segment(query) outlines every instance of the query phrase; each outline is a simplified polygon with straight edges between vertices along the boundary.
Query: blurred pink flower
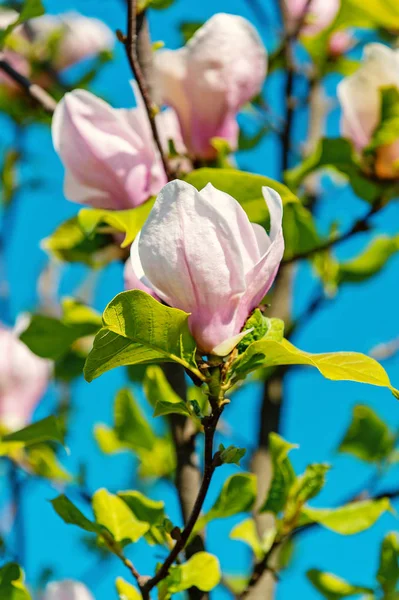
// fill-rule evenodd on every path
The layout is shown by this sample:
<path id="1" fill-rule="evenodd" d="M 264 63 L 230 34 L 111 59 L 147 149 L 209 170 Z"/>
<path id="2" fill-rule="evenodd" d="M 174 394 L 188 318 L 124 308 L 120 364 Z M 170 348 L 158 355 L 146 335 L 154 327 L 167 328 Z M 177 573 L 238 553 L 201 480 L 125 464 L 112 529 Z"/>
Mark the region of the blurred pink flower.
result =
<path id="1" fill-rule="evenodd" d="M 64 581 L 51 582 L 46 586 L 43 598 L 43 600 L 94 600 L 94 597 L 84 584 L 71 580 L 62 580 Z"/>
<path id="2" fill-rule="evenodd" d="M 328 46 L 329 52 L 332 57 L 337 57 L 342 55 L 349 51 L 353 46 L 355 44 L 355 40 L 353 36 L 351 31 L 347 30 L 340 30 L 333 33 L 330 38 Z"/>
<path id="3" fill-rule="evenodd" d="M 382 44 L 373 43 L 366 46 L 364 51 L 363 62 L 355 73 L 341 81 L 338 87 L 338 95 L 342 109 L 342 117 L 341 126 L 342 134 L 353 142 L 358 151 L 362 151 L 370 142 L 380 118 L 381 98 L 380 89 L 384 86 L 395 86 L 399 89 L 399 50 L 394 50 Z M 399 139 L 390 144 L 382 146 L 377 149 L 375 168 L 376 174 L 382 178 L 399 177 Z"/>
<path id="4" fill-rule="evenodd" d="M 270 188 L 261 188 L 269 209 L 271 220 L 270 236 L 260 225 L 250 223 L 246 214 L 237 201 L 227 194 L 216 189 L 210 183 L 199 192 L 192 186 L 182 181 L 175 180 L 165 186 L 158 196 L 153 208 L 140 234 L 132 245 L 131 254 L 133 268 L 138 278 L 154 290 L 159 297 L 169 305 L 190 313 L 189 325 L 201 351 L 223 356 L 228 354 L 245 334 L 241 330 L 253 309 L 258 305 L 272 285 L 284 252 L 284 242 L 282 230 L 282 202 L 280 196 Z"/>
<path id="5" fill-rule="evenodd" d="M 147 114 L 139 91 L 134 87 L 138 106 L 133 109 L 115 109 L 99 98 L 84 90 L 76 90 L 66 94 L 57 107 L 53 117 L 52 130 L 54 147 L 60 156 L 66 170 L 64 186 L 65 196 L 71 201 L 106 209 L 127 209 L 140 205 L 152 195 L 157 194 L 167 180 L 159 154 L 155 147 Z M 156 116 L 165 149 L 169 138 L 173 138 L 179 144 L 180 133 L 177 118 L 170 108 Z"/>
<path id="6" fill-rule="evenodd" d="M 215 137 L 225 138 L 233 150 L 237 147 L 238 125 L 236 119 L 238 111 L 261 90 L 267 72 L 267 56 L 266 51 L 257 32 L 250 22 L 240 16 L 221 13 L 213 16 L 194 35 L 185 47 L 175 50 L 161 50 L 155 54 L 155 64 L 162 101 L 176 110 L 180 121 L 184 142 L 192 155 L 204 158 L 211 158 L 215 156 L 215 151 L 211 144 L 211 139 Z"/>
<path id="7" fill-rule="evenodd" d="M 15 331 L 0 326 L 0 423 L 11 429 L 16 429 L 29 424 L 34 410 L 44 394 L 47 387 L 50 375 L 50 363 L 32 353 L 24 343 L 20 341 Z"/>
<path id="8" fill-rule="evenodd" d="M 105 23 L 98 19 L 86 17 L 78 13 L 71 12 L 58 15 L 52 15 L 46 14 L 29 21 L 29 26 L 36 42 L 43 44 L 46 51 L 48 44 L 58 31 L 61 38 L 56 46 L 55 56 L 52 61 L 55 68 L 61 70 L 86 58 L 90 58 L 104 51 L 111 51 L 114 45 L 115 36 Z"/>
<path id="9" fill-rule="evenodd" d="M 302 22 L 301 33 L 305 35 L 312 36 L 327 28 L 334 19 L 337 14 L 340 7 L 340 0 L 311 0 L 308 6 L 308 0 L 284 0 L 288 24 L 291 30 L 295 29 Z"/>
<path id="10" fill-rule="evenodd" d="M 158 297 L 152 288 L 148 286 L 138 277 L 133 269 L 130 257 L 125 263 L 123 275 L 124 277 L 124 286 L 125 290 L 139 290 L 143 291 L 157 299 Z"/>

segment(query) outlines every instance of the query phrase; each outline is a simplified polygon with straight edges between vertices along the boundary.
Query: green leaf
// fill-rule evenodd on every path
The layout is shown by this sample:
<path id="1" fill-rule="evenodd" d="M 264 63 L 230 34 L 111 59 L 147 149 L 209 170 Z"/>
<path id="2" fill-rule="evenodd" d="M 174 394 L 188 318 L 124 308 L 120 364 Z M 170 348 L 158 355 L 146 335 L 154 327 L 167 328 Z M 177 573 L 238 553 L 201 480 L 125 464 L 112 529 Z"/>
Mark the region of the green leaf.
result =
<path id="1" fill-rule="evenodd" d="M 161 368 L 155 366 L 148 367 L 146 373 L 144 381 L 144 389 L 147 399 L 154 408 L 154 417 L 171 414 L 181 414 L 187 416 L 191 414 L 187 405 L 183 400 L 172 388 L 166 378 Z"/>
<path id="2" fill-rule="evenodd" d="M 384 512 L 392 511 L 389 499 L 384 498 L 377 500 L 368 500 L 350 503 L 342 507 L 331 509 L 324 509 L 305 507 L 302 510 L 302 514 L 312 522 L 316 522 L 337 533 L 344 535 L 352 535 L 370 528 Z"/>
<path id="3" fill-rule="evenodd" d="M 262 340 L 253 343 L 248 348 L 232 365 L 231 370 L 239 377 L 245 376 L 245 374 L 257 368 L 287 365 L 307 365 L 317 368 L 322 375 L 328 379 L 353 381 L 388 388 L 399 399 L 399 392 L 392 386 L 385 370 L 377 361 L 363 354 L 352 352 L 346 352 L 311 354 L 300 350 L 285 339 L 281 342 Z"/>
<path id="4" fill-rule="evenodd" d="M 126 444 L 131 448 L 135 450 L 145 449 L 150 450 L 153 448 L 155 441 L 155 435 L 147 421 L 144 417 L 130 390 L 126 388 L 119 390 L 115 399 L 114 410 L 114 431 L 119 441 Z"/>
<path id="5" fill-rule="evenodd" d="M 316 569 L 312 569 L 307 572 L 307 577 L 314 586 L 321 594 L 325 598 L 328 600 L 338 600 L 345 597 L 366 593 L 372 593 L 372 590 L 364 587 L 353 585 L 341 578 L 333 574 L 325 572 Z"/>
<path id="6" fill-rule="evenodd" d="M 256 148 L 270 130 L 270 126 L 266 125 L 261 127 L 255 134 L 251 135 L 246 134 L 242 129 L 240 129 L 239 136 L 238 145 L 238 149 L 242 151 L 247 151 Z"/>
<path id="7" fill-rule="evenodd" d="M 0 568 L 0 597 L 9 600 L 32 600 L 32 598 L 24 583 L 24 575 L 20 566 L 15 563 L 8 563 Z"/>
<path id="8" fill-rule="evenodd" d="M 115 582 L 116 588 L 118 594 L 119 600 L 141 600 L 142 597 L 138 590 L 135 587 L 128 583 L 122 578 L 118 577 Z"/>
<path id="9" fill-rule="evenodd" d="M 110 493 L 104 489 L 100 489 L 93 494 L 92 503 L 93 510 L 97 524 L 106 528 L 112 535 L 115 541 L 125 545 L 126 543 L 137 542 L 149 529 L 149 524 L 138 520 L 123 500 L 117 496 Z"/>
<path id="10" fill-rule="evenodd" d="M 200 27 L 204 24 L 203 21 L 187 22 L 186 20 L 185 22 L 181 22 L 179 26 L 179 29 L 184 41 L 184 44 L 186 44 Z"/>
<path id="11" fill-rule="evenodd" d="M 385 596 L 391 598 L 390 594 L 395 591 L 399 578 L 399 544 L 397 532 L 390 532 L 385 537 L 381 545 L 379 566 L 377 574 L 377 579 L 383 590 Z"/>
<path id="12" fill-rule="evenodd" d="M 61 495 L 50 501 L 55 511 L 65 523 L 74 525 L 88 532 L 96 534 L 100 536 L 104 534 L 104 528 L 94 522 L 87 519 L 79 509 L 64 495 Z"/>
<path id="13" fill-rule="evenodd" d="M 164 501 L 156 501 L 149 498 L 137 490 L 127 491 L 118 492 L 118 496 L 126 503 L 131 511 L 139 521 L 148 523 L 151 525 L 159 525 L 165 520 Z"/>
<path id="14" fill-rule="evenodd" d="M 231 476 L 226 480 L 219 495 L 211 509 L 197 521 L 194 532 L 200 531 L 206 524 L 215 519 L 226 518 L 242 512 L 249 512 L 253 506 L 256 499 L 257 489 L 257 481 L 254 475 L 246 473 L 240 473 Z"/>
<path id="15" fill-rule="evenodd" d="M 21 334 L 20 339 L 36 354 L 41 357 L 56 360 L 61 358 L 67 354 L 73 344 L 80 338 L 96 334 L 101 327 L 102 323 L 100 315 L 90 308 L 72 298 L 68 298 L 63 301 L 64 316 L 60 319 L 50 317 L 43 315 L 33 315 L 27 329 Z"/>
<path id="16" fill-rule="evenodd" d="M 11 23 L 8 27 L 0 32 L 0 46 L 2 46 L 10 33 L 19 25 L 30 19 L 43 15 L 46 12 L 41 1 L 42 0 L 24 0 L 22 7 L 19 12 L 19 14 L 15 22 Z"/>
<path id="17" fill-rule="evenodd" d="M 363 405 L 358 405 L 354 407 L 352 421 L 338 449 L 339 452 L 351 454 L 362 460 L 369 462 L 379 462 L 388 458 L 394 447 L 395 439 L 393 434 L 388 427 L 370 407 Z"/>
<path id="18" fill-rule="evenodd" d="M 253 552 L 257 560 L 260 561 L 264 555 L 264 551 L 260 540 L 257 532 L 256 525 L 253 519 L 249 518 L 236 525 L 232 530 L 230 534 L 230 538 L 232 539 L 241 541 L 249 546 Z"/>
<path id="19" fill-rule="evenodd" d="M 41 247 L 49 254 L 60 261 L 74 263 L 82 263 L 94 268 L 99 268 L 115 260 L 121 260 L 126 253 L 116 246 L 112 235 L 104 234 L 99 234 L 88 236 L 83 230 L 78 220 L 78 217 L 74 217 L 63 223 L 47 238 L 41 241 Z"/>
<path id="20" fill-rule="evenodd" d="M 171 362 L 176 362 L 194 372 L 200 379 L 204 377 L 196 367 L 195 358 L 196 345 L 187 325 L 188 314 L 180 310 L 166 307 L 144 292 L 135 290 L 120 293 L 109 303 L 103 314 L 104 326 L 97 335 L 95 339 L 93 349 L 89 355 L 85 367 L 85 376 L 87 381 L 91 381 L 105 372 L 118 366 Z"/>
<path id="21" fill-rule="evenodd" d="M 246 448 L 239 448 L 232 445 L 226 448 L 220 443 L 219 449 L 220 455 L 220 459 L 223 464 L 235 464 L 238 466 L 240 465 L 240 461 L 246 453 Z"/>
<path id="22" fill-rule="evenodd" d="M 269 449 L 271 456 L 273 471 L 273 475 L 269 490 L 265 501 L 259 512 L 271 512 L 276 515 L 285 508 L 289 492 L 296 479 L 295 473 L 288 455 L 290 450 L 297 447 L 297 445 L 289 443 L 276 433 L 270 433 L 269 438 Z"/>
<path id="23" fill-rule="evenodd" d="M 296 190 L 306 177 L 312 173 L 326 167 L 332 168 L 342 174 L 347 176 L 354 191 L 358 196 L 371 203 L 377 200 L 384 191 L 388 189 L 388 184 L 382 183 L 377 183 L 367 178 L 365 174 L 361 171 L 360 165 L 352 145 L 348 140 L 340 138 L 327 138 L 321 140 L 313 153 L 306 158 L 303 162 L 296 167 L 285 174 L 285 178 L 289 186 Z"/>
<path id="24" fill-rule="evenodd" d="M 176 458 L 174 445 L 172 441 L 168 436 L 163 438 L 156 438 L 154 447 L 150 450 L 141 449 L 138 453 L 140 462 L 139 469 L 139 476 L 145 478 L 161 478 L 163 477 L 170 478 L 174 472 L 176 467 Z"/>
<path id="25" fill-rule="evenodd" d="M 299 513 L 299 509 L 309 500 L 317 496 L 324 486 L 326 472 L 330 469 L 330 465 L 324 464 L 312 464 L 307 466 L 305 472 L 295 480 L 290 489 L 288 498 L 287 507 L 285 515 L 285 519 L 289 521 Z"/>
<path id="26" fill-rule="evenodd" d="M 90 237 L 106 225 L 115 231 L 125 233 L 125 238 L 120 246 L 123 248 L 129 246 L 133 241 L 144 224 L 154 204 L 154 198 L 137 207 L 132 209 L 115 211 L 111 210 L 85 208 L 81 209 L 78 215 L 78 222 L 85 234 Z"/>
<path id="27" fill-rule="evenodd" d="M 33 444 L 37 444 L 42 442 L 51 441 L 57 442 L 64 446 L 65 429 L 60 418 L 53 416 L 49 416 L 22 429 L 3 436 L 0 442 L 16 442 L 20 443 L 24 446 L 28 446 Z"/>
<path id="28" fill-rule="evenodd" d="M 391 237 L 385 235 L 375 237 L 365 249 L 355 258 L 341 263 L 337 263 L 337 272 L 336 276 L 337 284 L 348 283 L 355 283 L 364 281 L 378 273 L 386 264 L 391 257 L 399 251 L 399 234 Z"/>
<path id="29" fill-rule="evenodd" d="M 213 555 L 206 552 L 198 552 L 185 563 L 171 568 L 170 576 L 166 580 L 166 585 L 168 596 L 195 587 L 202 591 L 206 592 L 210 591 L 218 585 L 221 579 L 221 573 L 218 559 Z"/>
<path id="30" fill-rule="evenodd" d="M 380 111 L 380 117 L 379 122 L 375 129 L 371 140 L 364 152 L 367 154 L 372 153 L 381 146 L 388 145 L 396 141 L 399 136 L 399 90 L 394 86 L 385 86 L 380 88 L 380 96 L 381 100 Z"/>
<path id="31" fill-rule="evenodd" d="M 27 451 L 25 460 L 30 471 L 39 476 L 54 481 L 72 482 L 73 478 L 62 466 L 57 459 L 56 454 L 52 448 L 44 444 L 32 446 Z"/>
<path id="32" fill-rule="evenodd" d="M 254 330 L 246 335 L 237 347 L 239 354 L 243 353 L 254 341 L 263 340 L 274 340 L 279 342 L 283 340 L 284 334 L 284 323 L 281 319 L 265 317 L 259 309 L 255 309 L 246 322 L 243 329 L 247 329 L 254 328 Z"/>

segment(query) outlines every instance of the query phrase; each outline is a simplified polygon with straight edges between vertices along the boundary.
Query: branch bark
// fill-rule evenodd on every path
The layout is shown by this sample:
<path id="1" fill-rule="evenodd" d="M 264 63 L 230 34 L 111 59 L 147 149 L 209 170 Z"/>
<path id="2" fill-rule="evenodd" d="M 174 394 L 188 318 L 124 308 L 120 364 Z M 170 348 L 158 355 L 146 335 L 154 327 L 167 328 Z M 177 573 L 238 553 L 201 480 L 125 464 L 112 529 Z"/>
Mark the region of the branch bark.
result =
<path id="1" fill-rule="evenodd" d="M 1 59 L 0 62 L 0 69 L 3 71 L 16 83 L 49 114 L 53 114 L 58 103 L 42 88 L 36 84 L 32 83 L 28 78 L 22 75 L 17 71 L 5 60 Z"/>

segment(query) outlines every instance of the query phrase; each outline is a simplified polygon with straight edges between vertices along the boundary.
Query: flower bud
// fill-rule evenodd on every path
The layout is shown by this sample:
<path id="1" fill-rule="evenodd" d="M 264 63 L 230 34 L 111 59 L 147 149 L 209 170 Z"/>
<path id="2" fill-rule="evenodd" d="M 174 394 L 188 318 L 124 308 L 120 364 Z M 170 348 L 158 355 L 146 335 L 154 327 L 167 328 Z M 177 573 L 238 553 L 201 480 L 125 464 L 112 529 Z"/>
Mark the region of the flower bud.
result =
<path id="1" fill-rule="evenodd" d="M 71 580 L 62 580 L 64 581 L 51 582 L 46 586 L 43 598 L 43 600 L 94 600 L 94 597 L 84 584 Z"/>
<path id="2" fill-rule="evenodd" d="M 338 86 L 338 95 L 342 109 L 341 131 L 344 136 L 352 141 L 357 150 L 361 151 L 367 147 L 380 120 L 381 102 L 381 88 L 385 86 L 395 86 L 399 88 L 399 51 L 377 43 L 372 43 L 365 47 L 362 65 L 354 74 L 345 78 Z M 384 145 L 376 150 L 375 171 L 377 176 L 383 178 L 399 177 L 399 171 L 397 164 L 399 157 L 399 139 L 389 144 Z"/>
<path id="3" fill-rule="evenodd" d="M 235 199 L 209 184 L 199 192 L 186 182 L 176 180 L 166 185 L 159 194 L 152 210 L 139 236 L 132 245 L 131 253 L 132 265 L 137 277 L 156 292 L 159 298 L 169 305 L 190 313 L 189 326 L 201 351 L 223 356 L 228 354 L 246 333 L 241 331 L 250 313 L 258 305 L 272 285 L 284 252 L 284 243 L 282 229 L 282 202 L 280 196 L 268 187 L 262 189 L 270 214 L 270 235 L 259 225 L 250 223 L 245 212 Z"/>
<path id="4" fill-rule="evenodd" d="M 75 90 L 66 94 L 58 105 L 54 114 L 52 126 L 53 143 L 66 169 L 64 188 L 65 196 L 71 201 L 106 209 L 127 209 L 140 205 L 152 195 L 157 194 L 167 180 L 159 154 L 155 147 L 148 118 L 140 94 L 136 93 L 138 106 L 132 110 L 115 109 L 99 98 L 84 90 Z M 166 149 L 168 137 L 178 138 L 180 134 L 174 112 L 169 109 L 156 116 Z"/>
<path id="5" fill-rule="evenodd" d="M 284 0 L 289 31 L 293 31 L 301 24 L 300 32 L 304 35 L 313 36 L 325 29 L 330 25 L 336 16 L 340 7 L 340 0 L 311 0 L 310 3 L 306 0 Z"/>
<path id="6" fill-rule="evenodd" d="M 34 410 L 44 394 L 47 387 L 50 374 L 50 363 L 32 353 L 28 348 L 17 336 L 15 331 L 0 326 L 0 423 L 10 429 L 17 429 L 29 424 Z"/>
<path id="7" fill-rule="evenodd" d="M 72 12 L 61 15 L 50 15 L 46 14 L 29 21 L 29 26 L 33 34 L 34 40 L 43 46 L 45 53 L 49 43 L 53 39 L 55 34 L 59 33 L 60 38 L 55 47 L 55 55 L 52 59 L 52 64 L 56 69 L 61 70 L 84 59 L 92 57 L 104 51 L 109 51 L 113 49 L 115 36 L 105 23 L 98 19 L 86 17 L 78 13 Z"/>
<path id="8" fill-rule="evenodd" d="M 240 16 L 221 13 L 214 16 L 199 29 L 185 47 L 175 51 L 161 50 L 155 54 L 155 67 L 161 97 L 164 103 L 173 107 L 177 112 L 182 130 L 184 141 L 190 153 L 196 157 L 211 158 L 215 156 L 215 150 L 210 143 L 213 137 L 225 138 L 233 150 L 237 147 L 238 129 L 236 118 L 238 111 L 261 90 L 267 69 L 267 58 L 266 51 L 257 32 L 250 22 Z"/>

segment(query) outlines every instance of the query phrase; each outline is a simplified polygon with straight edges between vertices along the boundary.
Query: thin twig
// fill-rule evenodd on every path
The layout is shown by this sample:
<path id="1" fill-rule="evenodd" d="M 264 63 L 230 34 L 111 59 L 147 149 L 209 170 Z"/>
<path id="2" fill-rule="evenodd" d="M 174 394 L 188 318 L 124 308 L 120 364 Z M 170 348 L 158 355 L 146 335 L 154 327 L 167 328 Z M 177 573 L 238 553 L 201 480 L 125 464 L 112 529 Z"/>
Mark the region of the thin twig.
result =
<path id="1" fill-rule="evenodd" d="M 205 436 L 204 449 L 204 472 L 201 485 L 194 507 L 185 527 L 172 550 L 156 574 L 141 588 L 143 592 L 149 593 L 158 583 L 167 577 L 170 568 L 177 558 L 179 554 L 185 547 L 194 529 L 196 523 L 199 517 L 215 470 L 218 465 L 217 456 L 213 454 L 213 443 L 217 425 L 223 410 L 223 405 L 219 404 L 218 400 L 213 401 L 210 396 L 210 400 L 212 407 L 212 414 L 203 419 L 203 423 Z"/>
<path id="2" fill-rule="evenodd" d="M 32 83 L 29 79 L 22 75 L 17 71 L 5 60 L 1 58 L 0 63 L 0 69 L 2 70 L 15 82 L 47 112 L 53 114 L 58 103 L 42 88 L 36 84 Z"/>
<path id="3" fill-rule="evenodd" d="M 349 239 L 354 235 L 358 233 L 367 231 L 371 228 L 369 222 L 372 216 L 379 212 L 384 205 L 383 199 L 380 199 L 372 205 L 365 216 L 355 221 L 353 225 L 349 229 L 349 230 L 342 234 L 332 238 L 315 247 L 297 254 L 284 260 L 283 263 L 288 264 L 303 259 L 308 258 L 316 254 L 327 250 Z"/>
<path id="4" fill-rule="evenodd" d="M 168 162 L 163 149 L 155 118 L 156 108 L 152 102 L 144 75 L 138 58 L 137 45 L 138 36 L 137 31 L 137 0 L 128 0 L 127 5 L 127 36 L 122 36 L 119 31 L 118 36 L 124 44 L 128 61 L 141 93 L 149 120 L 153 137 L 161 158 L 162 163 L 168 180 L 169 181 L 173 178 L 170 171 Z"/>

